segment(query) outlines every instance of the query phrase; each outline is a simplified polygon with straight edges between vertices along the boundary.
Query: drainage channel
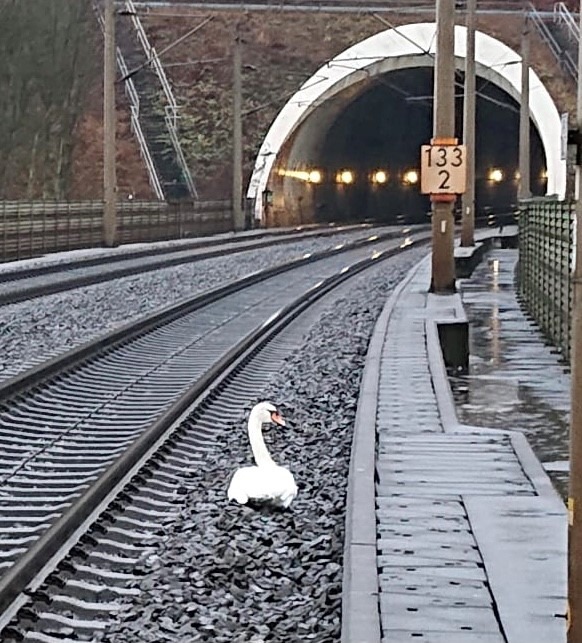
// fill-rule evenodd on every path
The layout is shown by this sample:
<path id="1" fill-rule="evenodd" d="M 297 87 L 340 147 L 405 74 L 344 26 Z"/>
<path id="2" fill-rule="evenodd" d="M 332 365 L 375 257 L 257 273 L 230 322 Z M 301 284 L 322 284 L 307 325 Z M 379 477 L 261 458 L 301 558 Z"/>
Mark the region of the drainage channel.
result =
<path id="1" fill-rule="evenodd" d="M 327 292 L 364 269 L 399 252 L 398 247 L 383 251 L 375 250 L 368 258 L 356 257 L 350 267 L 336 265 L 327 277 L 307 287 L 300 296 L 289 298 L 283 310 L 279 307 L 270 314 L 268 321 L 257 324 L 241 336 L 197 378 L 194 387 L 187 389 L 163 415 L 141 433 L 127 450 L 104 471 L 96 475 L 96 480 L 30 549 L 13 565 L 0 582 L 0 628 L 5 627 L 22 606 L 17 618 L 3 632 L 4 641 L 88 640 L 107 623 L 107 614 L 115 611 L 116 600 L 131 592 L 132 566 L 147 546 L 148 538 L 161 529 L 176 511 L 176 481 L 185 476 L 212 447 L 215 428 L 220 425 L 226 410 L 249 399 L 257 386 L 256 373 L 262 379 L 279 366 L 282 358 L 300 342 L 301 324 L 296 324 L 294 332 L 278 335 L 288 324 Z M 171 428 L 193 402 L 195 406 L 188 419 L 171 432 Z M 261 284 L 268 300 L 273 292 Z M 70 555 L 62 565 L 57 565 L 70 549 Z M 289 275 L 285 275 L 285 287 L 289 290 Z M 142 463 L 155 452 L 144 468 Z M 41 586 L 48 574 L 48 586 Z M 235 380 L 230 376 L 233 369 L 237 374 Z"/>

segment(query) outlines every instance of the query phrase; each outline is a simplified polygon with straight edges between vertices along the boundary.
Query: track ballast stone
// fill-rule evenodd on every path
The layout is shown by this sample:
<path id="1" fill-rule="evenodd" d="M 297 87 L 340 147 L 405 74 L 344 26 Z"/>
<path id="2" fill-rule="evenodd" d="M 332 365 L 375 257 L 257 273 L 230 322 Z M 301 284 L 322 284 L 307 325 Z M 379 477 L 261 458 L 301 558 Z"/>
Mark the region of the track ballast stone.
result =
<path id="1" fill-rule="evenodd" d="M 141 273 L 9 305 L 0 307 L 0 338 L 2 345 L 0 356 L 0 382 L 60 353 L 121 326 L 155 310 L 185 298 L 245 277 L 254 272 L 287 262 L 308 253 L 320 252 L 366 235 L 360 231 L 319 238 L 307 239 L 282 246 L 243 251 L 239 253 Z"/>
<path id="2" fill-rule="evenodd" d="M 135 584 L 142 592 L 120 612 L 119 620 L 99 638 L 104 643 L 130 643 L 134 641 L 244 643 L 274 642 L 283 643 L 335 643 L 340 640 L 342 570 L 346 489 L 352 436 L 361 376 L 372 329 L 389 293 L 425 251 L 413 249 L 403 256 L 359 278 L 348 294 L 335 302 L 311 329 L 302 348 L 287 359 L 278 374 L 243 411 L 233 409 L 236 419 L 220 432 L 215 450 L 203 468 L 192 471 L 188 479 L 179 483 L 183 503 L 178 520 L 165 526 L 154 554 L 148 554 L 132 572 L 144 575 Z M 300 492 L 288 511 L 244 506 L 226 500 L 226 492 L 231 475 L 238 467 L 253 464 L 246 432 L 246 420 L 253 405 L 264 398 L 275 402 L 291 426 L 266 429 L 264 438 L 275 462 L 292 470 Z"/>

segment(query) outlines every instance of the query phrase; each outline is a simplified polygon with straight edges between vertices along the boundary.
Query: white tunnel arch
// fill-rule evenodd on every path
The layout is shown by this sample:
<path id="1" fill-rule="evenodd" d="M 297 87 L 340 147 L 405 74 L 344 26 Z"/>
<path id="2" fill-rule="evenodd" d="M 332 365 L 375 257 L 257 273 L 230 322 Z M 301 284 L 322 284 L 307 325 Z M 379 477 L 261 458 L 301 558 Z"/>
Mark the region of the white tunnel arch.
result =
<path id="1" fill-rule="evenodd" d="M 436 47 L 436 23 L 418 23 L 406 25 L 381 32 L 349 48 L 321 67 L 289 100 L 273 122 L 261 146 L 250 181 L 247 196 L 255 201 L 255 218 L 262 218 L 262 195 L 281 147 L 315 109 L 337 94 L 366 77 L 373 76 L 397 69 L 422 66 L 432 66 Z M 535 72 L 530 69 L 530 115 L 540 135 L 547 161 L 547 192 L 564 199 L 566 188 L 566 162 L 561 159 L 561 125 L 559 113 L 550 95 Z M 475 35 L 475 54 L 477 75 L 490 80 L 519 102 L 521 86 L 521 57 L 506 45 L 478 30 Z M 455 53 L 458 63 L 466 57 L 466 27 L 455 26 Z"/>

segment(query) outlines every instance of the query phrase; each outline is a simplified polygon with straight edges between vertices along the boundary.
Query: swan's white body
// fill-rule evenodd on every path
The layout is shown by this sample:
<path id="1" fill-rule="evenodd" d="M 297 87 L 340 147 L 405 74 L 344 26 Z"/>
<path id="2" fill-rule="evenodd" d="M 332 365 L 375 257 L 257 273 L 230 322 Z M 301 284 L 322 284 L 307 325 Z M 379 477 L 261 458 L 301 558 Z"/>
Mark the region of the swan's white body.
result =
<path id="1" fill-rule="evenodd" d="M 244 467 L 236 471 L 229 486 L 228 495 L 229 500 L 235 500 L 241 504 L 246 504 L 248 500 L 267 501 L 286 508 L 290 505 L 297 493 L 297 488 L 292 473 L 284 467 L 274 464 L 270 465 Z"/>
<path id="2" fill-rule="evenodd" d="M 234 500 L 241 504 L 246 504 L 249 500 L 266 501 L 285 508 L 289 506 L 297 494 L 297 487 L 292 473 L 287 469 L 276 464 L 272 459 L 265 445 L 262 433 L 262 424 L 269 422 L 284 425 L 283 420 L 273 405 L 267 402 L 258 403 L 252 410 L 248 422 L 248 434 L 256 466 L 244 467 L 236 471 L 230 483 L 227 494 L 229 500 Z"/>

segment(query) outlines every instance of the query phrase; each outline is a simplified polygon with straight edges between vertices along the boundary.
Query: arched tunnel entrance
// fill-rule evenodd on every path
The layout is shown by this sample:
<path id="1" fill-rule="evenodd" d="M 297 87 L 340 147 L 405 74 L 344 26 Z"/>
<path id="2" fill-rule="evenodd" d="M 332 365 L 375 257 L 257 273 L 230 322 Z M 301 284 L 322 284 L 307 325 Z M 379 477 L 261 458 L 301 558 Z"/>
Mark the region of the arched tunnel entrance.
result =
<path id="1" fill-rule="evenodd" d="M 429 143 L 432 135 L 435 23 L 418 23 L 387 30 L 356 44 L 325 64 L 290 98 L 269 129 L 257 157 L 247 193 L 255 219 L 263 225 L 286 225 L 331 220 L 426 221 L 430 200 L 418 191 L 420 145 Z M 510 211 L 517 200 L 518 137 L 521 60 L 518 54 L 499 41 L 481 32 L 476 32 L 477 105 L 476 110 L 476 214 Z M 530 76 L 531 188 L 533 195 L 553 194 L 564 199 L 566 184 L 566 164 L 560 153 L 561 124 L 557 108 L 538 76 L 530 69 Z M 463 70 L 467 29 L 455 26 L 456 88 L 456 135 L 462 141 Z"/>
<path id="2" fill-rule="evenodd" d="M 350 103 L 331 125 L 310 168 L 311 176 L 321 180 L 309 186 L 313 201 L 312 220 L 319 222 L 371 219 L 382 222 L 426 222 L 430 204 L 428 197 L 418 190 L 420 146 L 428 142 L 432 134 L 433 102 L 433 69 L 423 67 L 395 71 L 376 77 L 373 86 Z M 517 202 L 519 106 L 507 93 L 486 80 L 477 78 L 476 124 L 476 215 L 486 217 L 490 212 L 501 213 L 510 211 Z M 531 124 L 531 189 L 534 196 L 546 193 L 545 156 L 539 133 Z M 462 93 L 463 81 L 462 74 L 457 74 L 456 135 L 462 141 L 463 105 Z M 305 220 L 307 212 L 301 212 Z"/>

